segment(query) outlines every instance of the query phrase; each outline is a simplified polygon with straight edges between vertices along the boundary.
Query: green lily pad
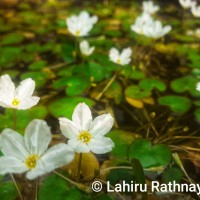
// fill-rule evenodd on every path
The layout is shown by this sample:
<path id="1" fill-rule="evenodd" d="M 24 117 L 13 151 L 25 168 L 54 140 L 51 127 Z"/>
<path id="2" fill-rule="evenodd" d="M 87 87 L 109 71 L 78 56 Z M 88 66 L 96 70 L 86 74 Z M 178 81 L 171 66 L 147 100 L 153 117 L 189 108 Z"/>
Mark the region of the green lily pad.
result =
<path id="1" fill-rule="evenodd" d="M 174 91 L 178 93 L 189 92 L 192 96 L 196 96 L 198 97 L 200 96 L 200 92 L 196 90 L 196 84 L 198 83 L 198 79 L 193 76 L 189 75 L 190 76 L 186 76 L 173 80 L 171 83 L 171 87 Z"/>
<path id="2" fill-rule="evenodd" d="M 88 63 L 88 73 L 89 77 L 93 77 L 94 81 L 94 82 L 98 82 L 104 79 L 105 75 L 104 73 L 104 69 L 103 66 L 98 63 L 94 62 L 93 63 L 92 61 Z"/>
<path id="3" fill-rule="evenodd" d="M 22 42 L 24 38 L 25 37 L 21 34 L 23 33 L 11 33 L 9 34 L 8 34 L 2 39 L 1 44 L 3 45 L 18 44 Z"/>
<path id="4" fill-rule="evenodd" d="M 139 70 L 134 67 L 126 67 L 122 70 L 121 74 L 122 74 L 127 78 L 129 78 L 135 80 L 139 80 L 145 78 L 145 76 L 143 72 Z"/>
<path id="5" fill-rule="evenodd" d="M 39 189 L 39 199 L 42 200 L 77 200 L 82 199 L 82 196 L 85 196 L 79 190 L 75 188 L 69 187 L 69 183 L 65 180 L 54 174 L 53 174 L 44 179 Z"/>
<path id="6" fill-rule="evenodd" d="M 151 96 L 151 91 L 147 90 L 145 90 L 141 88 L 140 87 L 135 85 L 132 85 L 128 87 L 125 89 L 125 95 L 130 98 L 139 99 L 141 99 Z"/>
<path id="7" fill-rule="evenodd" d="M 14 184 L 15 183 L 9 182 L 4 182 L 6 183 L 1 183 L 0 186 L 0 199 L 3 200 L 14 200 L 18 197 L 18 193 Z"/>
<path id="8" fill-rule="evenodd" d="M 195 109 L 194 114 L 197 121 L 200 122 L 200 108 L 196 108 L 198 109 Z"/>
<path id="9" fill-rule="evenodd" d="M 67 79 L 66 80 L 66 84 L 67 86 L 65 91 L 68 96 L 72 96 L 79 95 L 85 92 L 90 86 L 90 81 L 82 77 L 71 77 Z"/>
<path id="10" fill-rule="evenodd" d="M 139 160 L 144 168 L 166 166 L 170 163 L 171 159 L 171 152 L 169 148 L 166 145 L 162 144 L 157 144 L 152 146 L 150 141 L 145 139 L 139 139 L 134 141 L 133 142 L 129 149 L 129 157 L 131 158 L 135 158 Z"/>
<path id="11" fill-rule="evenodd" d="M 35 71 L 33 72 L 27 72 L 22 74 L 20 78 L 23 80 L 27 78 L 32 78 L 36 83 L 36 88 L 39 88 L 45 85 L 47 81 L 48 77 L 48 74 L 47 74 L 43 72 L 39 72 Z"/>
<path id="12" fill-rule="evenodd" d="M 158 101 L 160 105 L 169 106 L 172 111 L 178 113 L 182 114 L 188 111 L 191 107 L 191 103 L 190 99 L 189 99 L 185 97 L 172 95 L 167 95 L 169 96 L 164 96 L 159 98 Z"/>
<path id="13" fill-rule="evenodd" d="M 38 60 L 40 61 L 37 61 L 33 63 L 30 65 L 29 64 L 29 69 L 32 70 L 36 70 L 44 68 L 47 64 L 47 62 L 43 60 Z"/>
<path id="14" fill-rule="evenodd" d="M 149 90 L 150 91 L 154 89 L 156 89 L 162 92 L 166 90 L 166 86 L 165 83 L 162 82 L 162 81 L 154 79 L 146 79 L 148 78 L 141 80 L 139 84 L 139 86 L 145 90 Z"/>
<path id="15" fill-rule="evenodd" d="M 108 98 L 114 99 L 117 104 L 119 104 L 121 101 L 123 96 L 122 95 L 122 88 L 119 82 L 115 81 L 114 81 L 107 90 L 104 95 Z"/>
<path id="16" fill-rule="evenodd" d="M 16 130 L 23 134 L 24 134 L 24 130 L 31 120 L 36 119 L 44 119 L 47 115 L 47 111 L 46 107 L 42 106 L 35 106 L 30 109 L 26 110 L 16 110 Z M 6 109 L 5 113 L 3 116 L 1 113 L 0 118 L 1 123 L 0 125 L 0 129 L 3 130 L 5 128 L 13 128 L 14 124 L 13 119 L 14 114 L 13 111 L 15 110 L 11 109 Z"/>
<path id="17" fill-rule="evenodd" d="M 115 144 L 115 148 L 111 151 L 111 154 L 116 157 L 121 157 L 126 158 L 128 154 L 128 149 L 130 144 L 135 140 L 141 137 L 141 136 L 135 133 L 130 132 L 123 130 L 117 129 L 115 130 L 111 130 L 106 136 L 112 139 L 112 140 Z"/>
<path id="18" fill-rule="evenodd" d="M 176 181 L 176 183 L 180 183 L 183 176 L 183 173 L 181 169 L 176 167 L 170 167 L 169 169 L 165 170 L 163 174 L 162 173 L 162 178 L 163 182 L 167 183 L 171 182 Z"/>
<path id="19" fill-rule="evenodd" d="M 17 61 L 20 60 L 21 56 L 20 57 L 21 49 L 20 47 L 16 47 L 8 46 L 10 47 L 6 47 L 0 48 L 0 66 L 2 66 L 6 68 L 11 67 L 16 64 Z"/>
<path id="20" fill-rule="evenodd" d="M 85 102 L 88 106 L 92 107 L 95 103 L 95 102 L 89 99 L 81 97 L 70 97 L 68 98 L 64 98 L 58 99 L 49 104 L 48 108 L 51 115 L 52 115 L 57 118 L 63 116 L 64 116 L 71 119 L 72 114 L 74 110 L 74 109 L 78 104 L 79 103 Z"/>

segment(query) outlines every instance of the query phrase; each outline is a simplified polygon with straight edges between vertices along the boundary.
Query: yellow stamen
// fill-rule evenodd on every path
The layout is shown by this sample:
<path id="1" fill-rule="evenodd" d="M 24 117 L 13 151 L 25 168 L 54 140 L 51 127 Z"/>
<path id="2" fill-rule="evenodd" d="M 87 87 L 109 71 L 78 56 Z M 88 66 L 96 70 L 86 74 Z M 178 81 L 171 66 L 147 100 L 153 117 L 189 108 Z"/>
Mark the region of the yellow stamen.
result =
<path id="1" fill-rule="evenodd" d="M 92 135 L 88 132 L 86 131 L 84 131 L 80 133 L 78 137 L 78 140 L 80 140 L 84 143 L 86 143 L 90 142 L 91 138 L 92 140 Z"/>
<path id="2" fill-rule="evenodd" d="M 25 163 L 28 168 L 31 169 L 35 168 L 37 163 L 36 163 L 39 158 L 39 156 L 37 155 L 30 155 L 30 156 L 26 158 Z"/>
<path id="3" fill-rule="evenodd" d="M 116 61 L 119 65 L 121 63 L 121 59 L 119 59 Z"/>
<path id="4" fill-rule="evenodd" d="M 18 99 L 14 98 L 13 102 L 12 100 L 12 105 L 14 106 L 18 106 L 20 102 Z"/>
<path id="5" fill-rule="evenodd" d="M 75 33 L 76 36 L 79 36 L 80 35 L 80 31 L 78 30 L 76 30 Z"/>

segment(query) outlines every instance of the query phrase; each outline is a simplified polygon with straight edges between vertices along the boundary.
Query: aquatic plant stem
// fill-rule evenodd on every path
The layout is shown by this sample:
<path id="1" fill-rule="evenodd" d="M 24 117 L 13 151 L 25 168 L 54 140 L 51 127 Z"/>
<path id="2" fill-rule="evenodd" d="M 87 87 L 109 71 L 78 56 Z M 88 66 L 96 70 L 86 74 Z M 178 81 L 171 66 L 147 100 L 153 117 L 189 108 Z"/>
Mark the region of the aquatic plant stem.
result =
<path id="1" fill-rule="evenodd" d="M 115 73 L 106 85 L 101 92 L 97 95 L 96 100 L 99 100 L 102 96 L 107 90 L 111 85 L 121 71 L 122 69 L 121 67 L 120 70 L 116 71 Z"/>
<path id="2" fill-rule="evenodd" d="M 38 178 L 36 178 L 35 181 L 35 200 L 38 200 Z"/>
<path id="3" fill-rule="evenodd" d="M 15 180 L 14 176 L 10 173 L 10 176 L 14 184 L 20 198 L 20 200 L 23 200 L 23 198 L 20 190 Z"/>
<path id="4" fill-rule="evenodd" d="M 155 132 L 156 136 L 159 136 L 159 134 L 156 129 L 152 122 L 151 121 L 150 117 L 149 117 L 147 112 L 145 108 L 143 108 L 143 111 L 146 118 L 154 132 Z"/>
<path id="5" fill-rule="evenodd" d="M 60 173 L 56 171 L 52 172 L 57 175 L 63 179 L 67 181 L 76 186 L 77 186 L 80 184 L 68 178 Z"/>
<path id="6" fill-rule="evenodd" d="M 15 131 L 16 127 L 16 122 L 17 118 L 16 113 L 16 109 L 13 109 L 13 128 Z"/>
<path id="7" fill-rule="evenodd" d="M 77 60 L 78 50 L 78 45 L 79 43 L 77 38 L 75 36 L 75 57 Z"/>
<path id="8" fill-rule="evenodd" d="M 79 181 L 81 172 L 82 156 L 82 153 L 80 153 L 79 156 L 78 168 L 77 175 L 77 181 Z"/>

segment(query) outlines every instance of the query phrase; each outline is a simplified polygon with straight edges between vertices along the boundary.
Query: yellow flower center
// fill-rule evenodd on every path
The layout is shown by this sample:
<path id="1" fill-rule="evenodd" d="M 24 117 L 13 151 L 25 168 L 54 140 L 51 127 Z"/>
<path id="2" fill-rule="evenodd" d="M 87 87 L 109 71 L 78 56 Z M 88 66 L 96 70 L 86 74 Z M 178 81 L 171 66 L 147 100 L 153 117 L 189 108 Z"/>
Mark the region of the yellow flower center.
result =
<path id="1" fill-rule="evenodd" d="M 75 33 L 76 36 L 79 36 L 80 35 L 80 31 L 78 30 L 76 30 Z"/>
<path id="2" fill-rule="evenodd" d="M 86 143 L 90 142 L 91 138 L 92 140 L 92 135 L 88 132 L 86 131 L 84 131 L 80 133 L 78 137 L 78 140 L 80 140 L 84 143 Z"/>
<path id="3" fill-rule="evenodd" d="M 121 63 L 121 59 L 119 59 L 116 61 L 119 65 Z"/>
<path id="4" fill-rule="evenodd" d="M 25 162 L 26 166 L 30 169 L 32 169 L 36 167 L 36 163 L 39 158 L 39 156 L 37 155 L 30 155 L 30 156 L 26 158 Z"/>
<path id="5" fill-rule="evenodd" d="M 12 100 L 12 105 L 14 106 L 18 106 L 20 102 L 18 99 L 14 98 L 13 102 Z"/>

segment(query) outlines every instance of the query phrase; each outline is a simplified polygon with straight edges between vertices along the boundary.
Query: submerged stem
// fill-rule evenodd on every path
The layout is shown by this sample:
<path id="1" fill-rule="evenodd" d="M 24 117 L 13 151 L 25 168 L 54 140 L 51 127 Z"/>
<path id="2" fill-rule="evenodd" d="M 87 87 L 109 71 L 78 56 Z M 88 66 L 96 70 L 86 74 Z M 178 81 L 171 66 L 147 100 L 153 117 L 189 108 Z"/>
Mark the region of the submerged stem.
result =
<path id="1" fill-rule="evenodd" d="M 20 190 L 15 180 L 14 176 L 10 173 L 10 176 L 14 184 L 20 198 L 20 200 L 23 200 L 23 198 Z"/>

